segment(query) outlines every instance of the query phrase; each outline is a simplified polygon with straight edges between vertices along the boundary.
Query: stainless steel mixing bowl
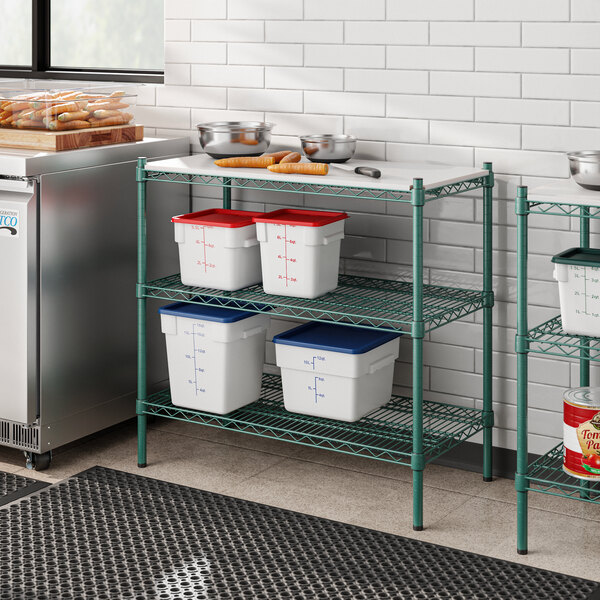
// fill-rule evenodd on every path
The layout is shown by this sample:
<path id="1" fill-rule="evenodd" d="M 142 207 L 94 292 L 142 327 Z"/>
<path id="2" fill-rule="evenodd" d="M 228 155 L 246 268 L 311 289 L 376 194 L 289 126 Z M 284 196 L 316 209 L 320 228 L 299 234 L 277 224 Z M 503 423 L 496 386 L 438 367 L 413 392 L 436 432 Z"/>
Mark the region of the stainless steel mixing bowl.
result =
<path id="1" fill-rule="evenodd" d="M 275 126 L 271 123 L 252 121 L 245 121 L 235 122 L 218 122 L 202 123 L 197 125 L 201 147 L 213 158 L 222 158 L 242 156 L 258 156 L 264 153 L 268 149 L 271 139 L 271 129 Z"/>
<path id="2" fill-rule="evenodd" d="M 330 163 L 342 163 L 352 158 L 355 151 L 357 138 L 351 135 L 333 134 L 321 134 L 317 135 L 310 135 L 300 136 L 301 143 L 303 152 L 309 160 L 313 162 Z"/>
<path id="3" fill-rule="evenodd" d="M 600 150 L 594 150 L 590 151 L 579 151 L 567 153 L 572 177 L 579 185 L 587 189 L 600 191 Z"/>

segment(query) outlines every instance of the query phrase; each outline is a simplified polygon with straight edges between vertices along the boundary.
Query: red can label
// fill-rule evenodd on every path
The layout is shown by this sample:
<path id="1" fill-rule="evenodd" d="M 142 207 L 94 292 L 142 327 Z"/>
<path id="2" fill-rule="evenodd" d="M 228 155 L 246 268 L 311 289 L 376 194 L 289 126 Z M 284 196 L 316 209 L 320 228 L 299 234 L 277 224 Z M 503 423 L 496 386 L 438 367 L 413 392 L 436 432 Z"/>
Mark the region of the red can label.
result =
<path id="1" fill-rule="evenodd" d="M 600 480 L 600 411 L 598 407 L 590 408 L 578 406 L 565 402 L 564 407 L 564 469 L 570 474 L 580 478 Z"/>

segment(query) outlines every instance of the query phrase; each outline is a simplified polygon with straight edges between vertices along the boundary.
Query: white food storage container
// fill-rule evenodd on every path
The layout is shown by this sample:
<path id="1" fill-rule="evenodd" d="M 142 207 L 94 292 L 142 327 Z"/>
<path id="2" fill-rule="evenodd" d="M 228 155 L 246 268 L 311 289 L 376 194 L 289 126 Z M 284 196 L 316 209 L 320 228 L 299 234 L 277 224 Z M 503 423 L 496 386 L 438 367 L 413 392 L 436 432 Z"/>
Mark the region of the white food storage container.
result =
<path id="1" fill-rule="evenodd" d="M 562 324 L 565 333 L 596 337 L 600 337 L 600 249 L 571 248 L 553 257 L 554 269 L 554 278 L 558 281 Z"/>
<path id="2" fill-rule="evenodd" d="M 339 266 L 340 244 L 344 236 L 344 220 L 349 216 L 345 213 L 288 209 L 282 209 L 254 218 L 257 228 L 257 236 L 260 243 L 260 248 L 264 293 L 313 299 L 337 288 Z"/>
<path id="3" fill-rule="evenodd" d="M 161 315 L 161 328 L 166 337 L 168 365 L 172 403 L 177 406 L 219 414 L 225 414 L 257 400 L 260 394 L 264 357 L 266 332 L 269 322 L 269 316 L 216 306 L 205 306 L 182 303 L 175 303 L 158 309 Z"/>
<path id="4" fill-rule="evenodd" d="M 179 250 L 181 277 L 182 283 L 186 285 L 233 291 L 259 283 L 261 279 L 260 252 L 253 218 L 264 214 L 257 212 L 217 209 L 216 208 L 172 217 L 175 229 L 175 237 Z"/>
<path id="5" fill-rule="evenodd" d="M 292 412 L 351 422 L 358 420 L 373 410 L 385 404 L 390 400 L 393 382 L 394 363 L 399 353 L 399 334 L 346 326 L 311 322 L 275 336 L 273 340 L 276 348 L 276 361 L 281 370 L 285 409 Z"/>

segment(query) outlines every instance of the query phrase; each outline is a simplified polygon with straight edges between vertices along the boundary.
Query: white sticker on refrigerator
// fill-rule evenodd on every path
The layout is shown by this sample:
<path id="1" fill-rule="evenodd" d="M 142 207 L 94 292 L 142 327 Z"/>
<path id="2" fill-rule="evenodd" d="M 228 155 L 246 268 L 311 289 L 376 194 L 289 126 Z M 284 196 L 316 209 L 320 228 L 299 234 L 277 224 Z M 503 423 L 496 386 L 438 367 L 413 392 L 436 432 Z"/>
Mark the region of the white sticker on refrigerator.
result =
<path id="1" fill-rule="evenodd" d="M 0 208 L 0 237 L 8 237 L 17 238 L 19 237 L 20 219 L 19 211 L 16 210 Z"/>

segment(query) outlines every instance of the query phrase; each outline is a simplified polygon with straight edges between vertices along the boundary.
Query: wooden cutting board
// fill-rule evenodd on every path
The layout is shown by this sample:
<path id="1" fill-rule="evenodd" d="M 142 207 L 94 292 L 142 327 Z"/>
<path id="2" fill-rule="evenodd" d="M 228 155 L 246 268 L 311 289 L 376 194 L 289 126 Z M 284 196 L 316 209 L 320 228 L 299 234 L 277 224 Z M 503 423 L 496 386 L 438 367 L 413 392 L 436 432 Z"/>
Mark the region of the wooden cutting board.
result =
<path id="1" fill-rule="evenodd" d="M 119 126 L 101 127 L 77 130 L 63 131 L 46 131 L 19 129 L 10 129 L 0 128 L 0 147 L 53 151 L 71 150 L 88 147 L 133 142 L 143 140 L 143 125 L 120 125 Z"/>

